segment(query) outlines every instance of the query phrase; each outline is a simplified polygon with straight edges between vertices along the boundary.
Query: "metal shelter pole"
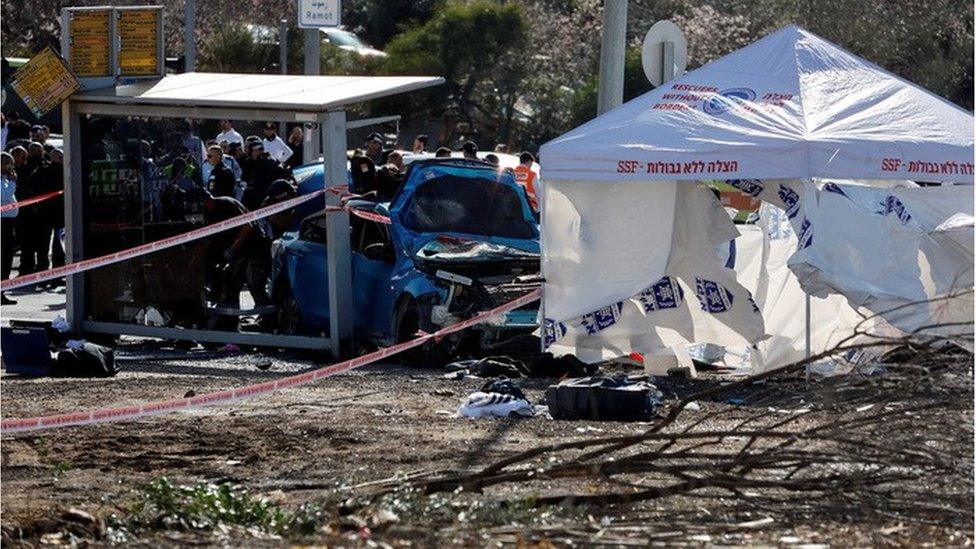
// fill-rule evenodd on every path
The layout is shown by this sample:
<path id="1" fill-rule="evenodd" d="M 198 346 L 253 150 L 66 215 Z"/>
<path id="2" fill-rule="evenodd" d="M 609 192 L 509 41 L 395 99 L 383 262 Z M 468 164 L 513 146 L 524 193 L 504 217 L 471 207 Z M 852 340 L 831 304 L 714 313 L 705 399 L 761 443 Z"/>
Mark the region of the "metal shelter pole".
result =
<path id="1" fill-rule="evenodd" d="M 627 13 L 627 0 L 605 0 L 603 11 L 603 23 L 600 60 L 598 100 L 598 115 L 608 111 L 622 104 L 623 100 L 623 88 L 625 57 Z"/>
<path id="2" fill-rule="evenodd" d="M 83 207 L 84 193 L 82 187 L 82 170 L 80 138 L 80 121 L 74 102 L 69 99 L 63 104 L 62 109 L 64 163 L 63 172 L 65 176 L 64 187 L 64 224 L 66 233 L 65 240 L 65 253 L 66 263 L 80 262 L 84 259 L 83 237 L 84 233 Z M 66 319 L 73 331 L 80 331 L 86 308 L 85 272 L 66 276 Z"/>
<path id="3" fill-rule="evenodd" d="M 327 213 L 326 243 L 327 247 L 327 276 L 328 284 L 325 290 L 329 298 L 330 338 L 333 358 L 337 359 L 350 353 L 354 316 L 352 299 L 351 266 L 351 250 L 349 234 L 350 221 L 348 212 L 344 208 Z M 340 110 L 329 112 L 321 125 L 321 138 L 325 148 L 323 156 L 325 181 L 325 187 L 345 184 L 347 180 L 346 135 L 346 113 Z M 326 205 L 337 206 L 341 204 L 339 195 L 326 193 Z"/>
<path id="4" fill-rule="evenodd" d="M 196 61 L 196 0 L 185 0 L 184 23 L 185 38 L 184 72 L 194 72 Z"/>
<path id="5" fill-rule="evenodd" d="M 318 28 L 308 28 L 303 30 L 304 40 L 304 75 L 319 75 L 321 71 L 321 61 L 320 56 L 321 36 Z M 314 126 L 306 125 L 306 132 L 303 148 L 303 159 L 306 164 L 315 161 L 318 157 L 322 146 L 318 132 L 315 131 Z"/>

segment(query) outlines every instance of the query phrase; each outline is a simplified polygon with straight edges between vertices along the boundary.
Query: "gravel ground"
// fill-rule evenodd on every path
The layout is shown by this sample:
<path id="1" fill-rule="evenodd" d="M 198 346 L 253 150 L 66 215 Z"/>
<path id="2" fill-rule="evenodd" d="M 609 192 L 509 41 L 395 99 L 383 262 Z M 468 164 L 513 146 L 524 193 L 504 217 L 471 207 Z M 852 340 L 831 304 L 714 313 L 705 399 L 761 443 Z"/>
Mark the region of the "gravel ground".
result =
<path id="1" fill-rule="evenodd" d="M 444 379 L 443 372 L 388 364 L 371 366 L 261 398 L 122 423 L 68 428 L 2 437 L 2 525 L 4 546 L 33 546 L 39 542 L 103 544 L 277 546 L 282 539 L 248 529 L 223 527 L 193 531 L 166 529 L 119 532 L 103 525 L 114 515 L 124 517 L 142 486 L 159 476 L 184 485 L 202 481 L 240 485 L 289 509 L 317 500 L 370 493 L 369 483 L 399 475 L 415 475 L 436 471 L 472 471 L 504 456 L 539 445 L 591 437 L 644 432 L 649 424 L 556 421 L 542 417 L 524 420 L 466 420 L 453 417 L 458 404 L 484 381 Z M 915 519 L 903 512 L 882 513 L 864 500 L 842 508 L 807 503 L 797 493 L 775 505 L 763 498 L 706 492 L 602 509 L 511 509 L 479 521 L 467 521 L 460 513 L 448 521 L 435 514 L 401 512 L 390 524 L 373 524 L 372 530 L 330 524 L 301 542 L 354 546 L 372 542 L 428 546 L 452 543 L 473 546 L 541 541 L 617 545 L 801 545 L 972 546 L 972 508 L 939 520 Z M 117 351 L 124 370 L 114 379 L 22 379 L 7 375 L 0 379 L 3 419 L 184 397 L 264 381 L 317 367 L 313 361 L 292 354 L 223 356 L 203 351 L 183 351 L 130 341 Z M 967 422 L 970 438 L 958 442 L 971 464 L 947 483 L 972 498 L 972 403 L 963 401 L 938 421 Z M 716 422 L 730 424 L 755 410 L 752 405 L 738 406 L 726 398 L 702 403 L 699 410 L 684 413 L 680 422 L 690 423 L 710 411 L 728 413 Z M 776 404 L 785 413 L 829 397 L 791 385 Z M 586 480 L 575 483 L 540 483 L 531 489 L 537 494 L 587 490 Z M 478 495 L 459 495 L 456 501 L 496 501 L 516 495 L 511 487 L 500 487 Z M 710 382 L 663 380 L 666 395 L 687 393 Z M 532 402 L 540 402 L 549 380 L 525 380 L 520 382 Z M 820 422 L 844 411 L 833 406 L 810 416 Z M 970 397 L 972 365 L 960 378 Z M 254 365 L 271 359 L 272 369 L 260 372 Z M 78 519 L 67 510 L 75 508 L 91 515 Z"/>

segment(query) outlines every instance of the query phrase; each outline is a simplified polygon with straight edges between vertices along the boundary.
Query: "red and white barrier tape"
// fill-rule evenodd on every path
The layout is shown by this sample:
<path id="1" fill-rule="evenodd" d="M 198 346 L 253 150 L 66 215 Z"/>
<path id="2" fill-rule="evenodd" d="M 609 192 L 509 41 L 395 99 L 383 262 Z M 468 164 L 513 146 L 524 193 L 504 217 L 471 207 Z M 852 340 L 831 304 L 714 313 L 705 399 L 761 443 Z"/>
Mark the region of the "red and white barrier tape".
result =
<path id="1" fill-rule="evenodd" d="M 348 207 L 343 208 L 331 207 L 337 210 L 341 209 L 345 209 L 355 216 L 384 224 L 391 225 L 392 223 L 391 219 L 387 216 L 373 212 L 366 211 Z"/>
<path id="2" fill-rule="evenodd" d="M 181 234 L 102 256 L 68 264 L 64 266 L 6 280 L 0 281 L 0 291 L 6 291 L 86 271 L 130 259 L 206 237 L 294 207 L 324 193 L 323 189 L 312 193 L 296 197 L 283 202 L 258 209 L 233 218 L 209 225 Z"/>
<path id="3" fill-rule="evenodd" d="M 0 206 L 0 212 L 5 212 L 35 204 L 60 195 L 64 193 L 63 189 L 47 193 L 22 200 L 22 201 L 7 204 Z"/>
<path id="4" fill-rule="evenodd" d="M 228 390 L 204 394 L 188 398 L 152 402 L 136 405 L 20 419 L 3 420 L 0 424 L 0 434 L 30 431 L 62 427 L 115 422 L 166 413 L 172 411 L 213 405 L 238 400 L 248 399 L 267 394 L 283 388 L 302 385 L 358 368 L 423 344 L 429 340 L 435 340 L 478 324 L 492 317 L 516 309 L 539 299 L 542 291 L 534 290 L 526 295 L 431 334 L 424 334 L 412 340 L 387 347 L 359 357 L 311 371 L 275 380 Z"/>

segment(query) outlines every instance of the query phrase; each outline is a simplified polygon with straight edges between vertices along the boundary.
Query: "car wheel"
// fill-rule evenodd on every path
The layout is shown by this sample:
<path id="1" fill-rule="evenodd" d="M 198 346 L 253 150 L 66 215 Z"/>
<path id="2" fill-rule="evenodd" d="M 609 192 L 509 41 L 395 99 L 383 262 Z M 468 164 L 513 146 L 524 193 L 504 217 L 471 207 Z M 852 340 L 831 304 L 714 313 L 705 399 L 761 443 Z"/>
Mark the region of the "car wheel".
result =
<path id="1" fill-rule="evenodd" d="M 440 367 L 446 363 L 448 355 L 448 345 L 444 342 L 430 341 L 420 346 L 410 349 L 399 354 L 400 359 L 404 364 L 414 367 Z M 396 309 L 396 321 L 395 325 L 396 343 L 402 343 L 415 338 L 417 333 L 421 328 L 420 311 L 415 301 L 408 297 L 401 300 Z"/>
<path id="2" fill-rule="evenodd" d="M 287 284 L 282 284 L 276 296 L 277 318 L 277 327 L 278 333 L 285 335 L 305 335 L 305 328 L 302 322 L 297 302 L 291 290 L 290 286 Z"/>

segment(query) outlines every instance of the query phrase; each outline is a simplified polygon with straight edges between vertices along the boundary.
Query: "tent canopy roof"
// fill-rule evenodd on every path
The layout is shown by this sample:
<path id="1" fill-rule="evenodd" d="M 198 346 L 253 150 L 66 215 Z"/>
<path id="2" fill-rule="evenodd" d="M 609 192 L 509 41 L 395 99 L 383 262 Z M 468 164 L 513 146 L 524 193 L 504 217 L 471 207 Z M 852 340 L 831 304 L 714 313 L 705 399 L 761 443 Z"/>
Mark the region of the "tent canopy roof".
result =
<path id="1" fill-rule="evenodd" d="M 791 25 L 632 100 L 547 143 L 541 149 L 544 179 L 619 180 L 783 179 L 788 178 L 903 179 L 973 183 L 973 114 L 798 27 Z"/>
<path id="2" fill-rule="evenodd" d="M 176 75 L 168 75 L 160 79 L 77 93 L 72 99 L 83 102 L 197 107 L 202 106 L 255 109 L 322 112 L 366 100 L 393 95 L 442 84 L 445 79 L 438 77 L 399 77 L 327 76 L 214 73 L 185 73 Z"/>

